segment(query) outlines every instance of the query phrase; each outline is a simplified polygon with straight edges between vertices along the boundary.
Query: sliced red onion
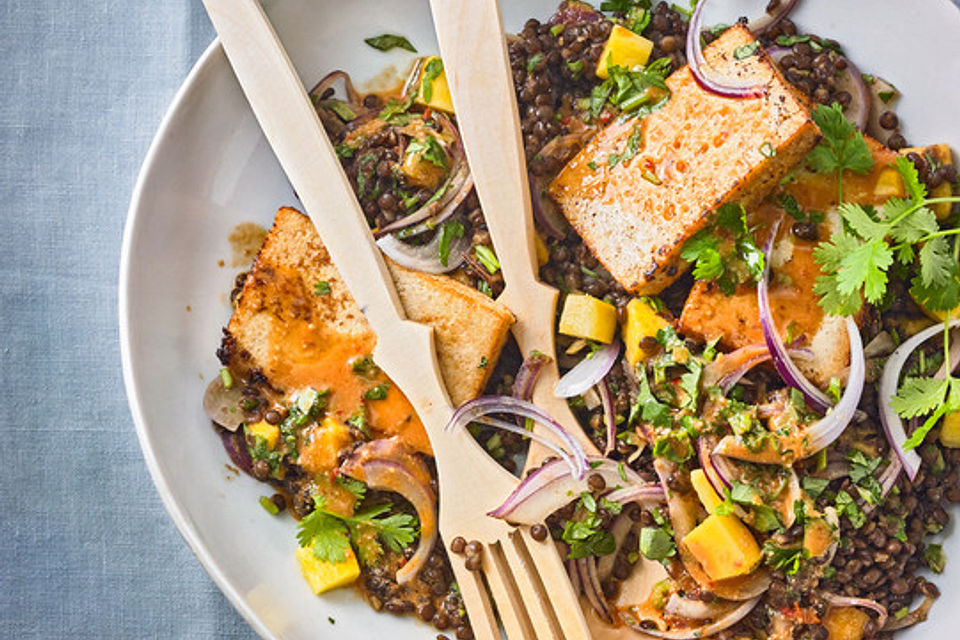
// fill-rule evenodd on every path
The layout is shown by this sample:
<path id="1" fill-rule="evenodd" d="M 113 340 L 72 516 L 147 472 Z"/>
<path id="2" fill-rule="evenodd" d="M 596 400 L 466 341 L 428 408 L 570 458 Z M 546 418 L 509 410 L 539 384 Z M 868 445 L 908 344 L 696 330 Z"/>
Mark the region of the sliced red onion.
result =
<path id="1" fill-rule="evenodd" d="M 726 490 L 730 489 L 735 478 L 726 461 L 723 457 L 712 453 L 714 442 L 709 437 L 700 437 L 697 442 L 698 457 L 705 475 L 711 486 L 718 496 L 724 496 Z"/>
<path id="2" fill-rule="evenodd" d="M 880 631 L 894 631 L 906 628 L 925 621 L 933 605 L 937 598 L 933 596 L 927 595 L 922 603 L 915 609 L 902 618 L 889 620 Z"/>
<path id="3" fill-rule="evenodd" d="M 768 283 L 771 268 L 770 264 L 773 247 L 782 219 L 778 218 L 773 224 L 764 248 L 765 259 L 764 272 L 758 285 L 758 293 L 759 313 L 762 331 L 775 368 L 787 384 L 801 391 L 810 407 L 820 413 L 825 413 L 833 405 L 825 393 L 808 380 L 802 373 L 790 357 L 775 325 L 770 306 Z"/>
<path id="4" fill-rule="evenodd" d="M 446 265 L 443 265 L 440 259 L 439 249 L 441 234 L 437 232 L 431 241 L 423 245 L 412 245 L 401 240 L 392 234 L 385 235 L 376 241 L 381 251 L 395 262 L 406 268 L 421 272 L 435 274 L 447 273 L 456 269 L 463 263 L 465 253 L 469 251 L 471 246 L 471 239 L 464 234 L 461 238 L 455 238 L 451 244 Z"/>
<path id="5" fill-rule="evenodd" d="M 866 133 L 878 140 L 885 141 L 890 134 L 889 130 L 884 129 L 880 124 L 880 118 L 883 113 L 894 108 L 894 104 L 900 96 L 899 91 L 893 85 L 881 78 L 874 76 L 868 86 L 870 93 L 870 113 Z"/>
<path id="6" fill-rule="evenodd" d="M 566 569 L 571 582 L 571 585 L 575 594 L 579 596 L 582 592 L 582 585 L 576 560 L 569 558 L 566 561 Z"/>
<path id="7" fill-rule="evenodd" d="M 582 493 L 590 490 L 586 478 L 576 477 L 562 460 L 552 460 L 528 475 L 498 508 L 487 515 L 519 524 L 534 524 L 542 522 L 546 517 L 565 506 Z M 623 503 L 627 501 L 626 497 L 643 502 L 662 502 L 665 498 L 661 488 L 651 483 L 646 483 L 630 468 L 605 458 L 590 457 L 590 474 L 600 474 L 607 486 L 615 489 L 606 499 Z M 619 490 L 624 487 L 638 493 L 616 495 Z"/>
<path id="8" fill-rule="evenodd" d="M 239 431 L 235 432 L 224 430 L 219 433 L 224 447 L 230 459 L 236 467 L 248 474 L 253 475 L 252 467 L 253 463 L 243 433 Z"/>
<path id="9" fill-rule="evenodd" d="M 856 607 L 869 609 L 878 614 L 876 622 L 878 628 L 883 628 L 887 621 L 888 617 L 887 609 L 879 603 L 873 600 L 862 598 L 849 597 L 829 592 L 820 592 L 821 597 L 828 603 L 833 606 L 840 607 Z"/>
<path id="10" fill-rule="evenodd" d="M 795 6 L 798 0 L 786 0 L 786 2 L 781 2 L 780 6 L 771 13 L 766 13 L 761 17 L 751 21 L 748 25 L 748 29 L 753 33 L 758 36 L 762 35 L 773 28 L 785 18 Z"/>
<path id="11" fill-rule="evenodd" d="M 903 464 L 892 448 L 888 458 L 888 464 L 882 473 L 878 481 L 881 487 L 881 492 L 880 497 L 881 501 L 887 496 L 895 485 L 900 474 L 903 469 Z M 863 510 L 865 514 L 869 514 L 877 505 L 868 503 L 863 506 Z"/>
<path id="12" fill-rule="evenodd" d="M 481 424 L 506 431 L 537 442 L 550 450 L 559 457 L 561 461 L 565 464 L 570 472 L 579 473 L 578 463 L 561 447 L 552 440 L 526 428 L 526 416 L 518 415 L 516 422 L 512 422 L 486 416 L 479 417 L 474 420 Z"/>
<path id="13" fill-rule="evenodd" d="M 761 96 L 766 93 L 766 85 L 761 84 L 736 82 L 728 78 L 724 78 L 722 82 L 712 78 L 704 71 L 708 66 L 704 56 L 700 42 L 700 36 L 703 10 L 708 0 L 700 0 L 694 10 L 689 21 L 685 50 L 689 68 L 695 81 L 705 90 L 723 97 L 736 98 L 752 98 Z"/>
<path id="14" fill-rule="evenodd" d="M 540 352 L 534 352 L 527 356 L 523 361 L 514 381 L 512 388 L 512 393 L 513 397 L 526 401 L 531 401 L 536 382 L 542 370 L 552 359 L 548 356 Z"/>
<path id="15" fill-rule="evenodd" d="M 436 507 L 436 497 L 430 485 L 430 474 L 422 460 L 406 452 L 397 440 L 390 439 L 367 443 L 358 448 L 341 467 L 342 472 L 365 483 L 370 487 L 399 493 L 415 508 L 420 524 L 420 539 L 416 550 L 407 563 L 397 571 L 396 578 L 398 583 L 402 585 L 413 579 L 426 564 L 431 554 L 438 535 Z"/>
<path id="16" fill-rule="evenodd" d="M 878 388 L 880 418 L 888 441 L 903 465 L 903 467 L 912 482 L 915 478 L 921 463 L 921 458 L 914 449 L 909 450 L 903 449 L 907 438 L 901 417 L 890 407 L 890 400 L 897 392 L 899 386 L 901 370 L 914 350 L 929 339 L 944 331 L 943 325 L 936 324 L 916 334 L 901 344 L 891 355 L 885 364 Z M 960 318 L 949 323 L 951 329 L 960 325 Z"/>
<path id="17" fill-rule="evenodd" d="M 662 487 L 657 483 L 645 483 L 643 484 L 635 484 L 612 491 L 603 497 L 607 500 L 624 504 L 635 502 L 647 504 L 663 503 L 666 499 L 666 495 Z"/>
<path id="18" fill-rule="evenodd" d="M 602 378 L 596 387 L 598 389 L 602 404 L 606 435 L 606 443 L 603 452 L 604 456 L 609 455 L 615 448 L 616 442 L 617 428 L 615 410 L 612 395 L 606 380 Z"/>
<path id="19" fill-rule="evenodd" d="M 616 518 L 610 528 L 610 533 L 614 541 L 614 551 L 599 558 L 597 565 L 598 576 L 602 582 L 609 578 L 613 570 L 616 558 L 620 551 L 628 534 L 631 532 L 635 524 L 631 518 L 625 513 L 621 513 Z"/>
<path id="20" fill-rule="evenodd" d="M 554 390 L 555 397 L 567 398 L 583 394 L 590 388 L 599 383 L 607 374 L 615 363 L 620 351 L 620 340 L 614 339 L 610 344 L 606 345 L 601 349 L 588 355 L 559 379 Z"/>
<path id="21" fill-rule="evenodd" d="M 721 618 L 711 623 L 689 629 L 662 631 L 658 629 L 647 629 L 629 615 L 622 615 L 624 622 L 633 629 L 647 635 L 668 640 L 691 640 L 709 637 L 732 626 L 744 618 L 760 602 L 760 596 L 745 601 L 732 609 Z"/>
<path id="22" fill-rule="evenodd" d="M 204 411 L 210 420 L 230 432 L 236 431 L 245 422 L 245 416 L 240 407 L 243 397 L 242 391 L 243 385 L 235 382 L 228 388 L 224 385 L 222 377 L 218 375 L 210 382 L 205 391 L 202 403 Z"/>
<path id="23" fill-rule="evenodd" d="M 597 572 L 596 559 L 593 555 L 577 559 L 577 566 L 584 593 L 595 612 L 605 622 L 612 622 L 611 612 L 604 596 Z"/>
<path id="24" fill-rule="evenodd" d="M 721 354 L 704 368 L 703 377 L 703 383 L 704 387 L 717 386 L 726 394 L 748 371 L 772 358 L 766 344 L 757 344 L 755 345 L 748 345 L 726 354 Z M 794 348 L 787 351 L 792 358 L 811 359 L 815 356 L 811 350 L 804 348 Z"/>
<path id="25" fill-rule="evenodd" d="M 846 91 L 852 96 L 852 100 L 845 110 L 846 117 L 854 123 L 860 131 L 865 131 L 868 124 L 871 104 L 871 96 L 870 91 L 859 70 L 848 58 L 844 57 L 847 66 L 837 77 L 836 89 Z"/>
<path id="26" fill-rule="evenodd" d="M 580 478 L 584 477 L 588 469 L 586 454 L 577 439 L 539 407 L 529 402 L 506 396 L 483 396 L 467 402 L 456 410 L 445 428 L 451 430 L 461 428 L 490 414 L 510 414 L 528 418 L 545 427 L 565 445 L 571 461 L 571 469 Z M 536 433 L 524 430 L 524 434 L 544 444 L 549 443 L 554 450 L 558 449 L 557 445 L 541 438 Z M 496 425 L 508 429 L 503 421 L 497 421 L 504 424 Z"/>
<path id="27" fill-rule="evenodd" d="M 348 104 L 352 106 L 357 105 L 362 106 L 362 99 L 359 93 L 354 86 L 350 77 L 345 71 L 339 70 L 334 70 L 323 77 L 309 92 L 310 97 L 315 101 L 321 99 L 323 95 L 328 89 L 333 87 L 337 80 L 342 80 L 344 85 L 344 91 L 346 95 Z"/>
<path id="28" fill-rule="evenodd" d="M 530 188 L 532 211 L 539 228 L 548 235 L 558 239 L 565 238 L 569 229 L 569 225 L 556 204 L 545 191 L 537 178 L 530 174 Z"/>
<path id="29" fill-rule="evenodd" d="M 726 612 L 734 605 L 727 601 L 719 601 L 708 602 L 683 597 L 678 593 L 672 593 L 669 598 L 664 608 L 664 613 L 671 616 L 696 620 L 701 620 L 715 618 Z"/>

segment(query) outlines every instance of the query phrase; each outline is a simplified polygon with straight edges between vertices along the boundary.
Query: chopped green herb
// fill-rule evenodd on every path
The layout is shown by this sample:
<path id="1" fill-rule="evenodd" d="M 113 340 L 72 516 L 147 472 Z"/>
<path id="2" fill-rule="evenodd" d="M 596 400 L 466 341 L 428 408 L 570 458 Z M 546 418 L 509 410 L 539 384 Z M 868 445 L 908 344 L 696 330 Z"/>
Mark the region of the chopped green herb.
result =
<path id="1" fill-rule="evenodd" d="M 433 83 L 440 75 L 444 69 L 441 59 L 437 58 L 432 58 L 425 66 L 422 82 L 422 93 L 424 101 L 428 103 L 432 100 L 433 92 Z"/>
<path id="2" fill-rule="evenodd" d="M 404 101 L 400 101 L 394 98 L 390 99 L 378 115 L 379 118 L 391 124 L 401 125 L 409 121 L 410 117 L 408 112 L 414 102 L 417 93 L 412 91 Z"/>
<path id="3" fill-rule="evenodd" d="M 417 53 L 416 49 L 409 41 L 406 37 L 400 35 L 390 34 L 385 34 L 378 36 L 365 39 L 364 42 L 370 46 L 381 51 L 388 51 L 394 48 L 398 48 Z"/>
<path id="4" fill-rule="evenodd" d="M 348 159 L 353 157 L 355 153 L 355 149 L 351 146 L 342 142 L 341 144 L 335 145 L 335 151 L 338 157 L 342 159 Z"/>
<path id="5" fill-rule="evenodd" d="M 590 169 L 595 171 L 598 169 L 598 165 L 594 161 L 590 161 L 586 164 Z"/>
<path id="6" fill-rule="evenodd" d="M 527 61 L 526 66 L 527 73 L 532 73 L 544 58 L 543 53 L 537 53 L 529 58 Z"/>
<path id="7" fill-rule="evenodd" d="M 378 371 L 378 367 L 375 364 L 371 355 L 367 354 L 359 358 L 354 359 L 351 365 L 352 371 L 356 374 L 366 376 L 370 376 L 374 374 Z"/>
<path id="8" fill-rule="evenodd" d="M 500 264 L 493 250 L 488 245 L 476 245 L 474 248 L 476 257 L 487 270 L 491 274 L 495 274 L 500 268 Z"/>
<path id="9" fill-rule="evenodd" d="M 835 502 L 835 506 L 839 515 L 846 515 L 853 526 L 857 529 L 861 528 L 866 522 L 866 516 L 851 495 L 846 490 L 840 490 L 837 494 Z"/>
<path id="10" fill-rule="evenodd" d="M 260 496 L 259 501 L 260 505 L 269 513 L 272 515 L 277 515 L 279 512 L 279 508 L 275 502 L 271 498 L 267 496 Z"/>
<path id="11" fill-rule="evenodd" d="M 550 32 L 552 36 L 557 37 L 562 34 L 565 28 L 563 24 L 556 24 L 551 27 Z"/>
<path id="12" fill-rule="evenodd" d="M 662 527 L 643 527 L 640 532 L 639 547 L 641 553 L 647 558 L 651 560 L 662 562 L 676 555 L 677 551 L 673 536 Z"/>
<path id="13" fill-rule="evenodd" d="M 733 53 L 736 60 L 741 60 L 755 55 L 759 47 L 759 41 L 754 41 L 754 42 L 740 46 L 735 48 Z"/>
<path id="14" fill-rule="evenodd" d="M 382 400 L 386 398 L 389 387 L 389 383 L 383 382 L 369 389 L 365 392 L 363 397 L 368 400 Z"/>
<path id="15" fill-rule="evenodd" d="M 823 139 L 808 156 L 807 161 L 817 171 L 827 173 L 836 171 L 838 183 L 838 201 L 843 203 L 842 172 L 848 170 L 857 173 L 866 173 L 874 166 L 873 158 L 862 134 L 843 114 L 843 109 L 839 104 L 835 103 L 830 106 L 817 105 L 813 113 L 813 118 L 823 135 Z"/>
<path id="16" fill-rule="evenodd" d="M 486 369 L 488 365 L 488 360 L 486 356 L 482 356 L 480 360 L 480 363 L 477 368 Z"/>
<path id="17" fill-rule="evenodd" d="M 444 148 L 435 137 L 428 135 L 422 140 L 416 139 L 412 139 L 407 146 L 405 154 L 410 155 L 414 155 L 418 154 L 425 160 L 442 169 L 448 169 L 447 153 Z"/>
<path id="18" fill-rule="evenodd" d="M 228 368 L 221 368 L 219 372 L 220 377 L 222 384 L 225 389 L 230 389 L 233 387 L 234 381 L 232 374 Z"/>
<path id="19" fill-rule="evenodd" d="M 662 184 L 662 182 L 656 174 L 649 170 L 644 170 L 641 175 L 642 178 L 650 183 L 658 186 Z"/>
<path id="20" fill-rule="evenodd" d="M 776 570 L 781 571 L 787 575 L 794 575 L 798 573 L 804 561 L 809 558 L 809 551 L 801 545 L 796 547 L 780 547 L 776 545 L 771 541 L 766 541 L 763 546 L 763 553 L 766 564 Z"/>
<path id="21" fill-rule="evenodd" d="M 585 64 L 581 59 L 573 62 L 567 61 L 566 66 L 571 73 L 576 79 L 583 70 Z"/>
<path id="22" fill-rule="evenodd" d="M 924 551 L 923 557 L 932 571 L 939 574 L 942 573 L 945 567 L 946 560 L 946 556 L 940 544 L 930 544 Z"/>
<path id="23" fill-rule="evenodd" d="M 804 476 L 802 483 L 803 488 L 810 496 L 810 497 L 815 499 L 821 495 L 826 489 L 829 484 L 829 480 L 824 478 L 819 478 L 811 476 Z"/>
<path id="24" fill-rule="evenodd" d="M 776 150 L 771 143 L 768 141 L 762 144 L 759 148 L 759 152 L 764 156 L 768 158 L 772 158 L 776 156 Z"/>
<path id="25" fill-rule="evenodd" d="M 325 281 L 319 281 L 314 284 L 314 293 L 317 295 L 327 295 L 331 293 L 331 288 L 329 282 Z"/>
<path id="26" fill-rule="evenodd" d="M 893 99 L 897 94 L 897 91 L 883 91 L 876 94 L 884 104 L 888 104 L 892 98 Z"/>
<path id="27" fill-rule="evenodd" d="M 444 266 L 448 266 L 449 257 L 452 244 L 454 239 L 458 239 L 463 237 L 465 230 L 463 223 L 458 220 L 449 220 L 442 225 L 439 231 L 438 251 L 440 263 Z"/>

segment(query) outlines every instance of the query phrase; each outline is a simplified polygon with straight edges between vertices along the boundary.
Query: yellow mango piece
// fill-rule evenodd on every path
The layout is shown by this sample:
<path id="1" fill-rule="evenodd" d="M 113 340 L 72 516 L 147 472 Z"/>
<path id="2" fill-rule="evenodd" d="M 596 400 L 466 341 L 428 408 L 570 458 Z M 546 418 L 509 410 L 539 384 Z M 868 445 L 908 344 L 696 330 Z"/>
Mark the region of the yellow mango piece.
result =
<path id="1" fill-rule="evenodd" d="M 862 640 L 864 629 L 870 618 L 865 612 L 853 607 L 835 607 L 828 611 L 822 622 L 829 632 L 828 640 Z"/>
<path id="2" fill-rule="evenodd" d="M 833 528 L 822 518 L 808 520 L 805 525 L 804 530 L 803 547 L 808 551 L 810 558 L 819 558 L 826 554 L 827 551 L 834 540 Z"/>
<path id="3" fill-rule="evenodd" d="M 535 232 L 534 241 L 535 239 L 535 249 L 538 265 L 538 266 L 543 267 L 549 260 L 549 251 L 545 242 L 539 232 Z"/>
<path id="4" fill-rule="evenodd" d="M 930 205 L 938 220 L 942 221 L 948 217 L 952 208 L 952 203 L 948 202 L 943 202 Z M 929 198 L 939 198 L 950 197 L 952 194 L 952 184 L 945 181 L 938 186 L 930 191 Z"/>
<path id="5" fill-rule="evenodd" d="M 268 449 L 275 449 L 280 435 L 280 431 L 278 426 L 270 424 L 262 420 L 256 423 L 245 425 L 246 433 L 255 437 L 263 438 L 266 442 Z"/>
<path id="6" fill-rule="evenodd" d="M 586 294 L 570 294 L 566 298 L 559 325 L 559 331 L 563 334 L 592 340 L 603 343 L 610 343 L 614 337 L 617 325 L 617 312 L 614 306 L 604 301 Z"/>
<path id="7" fill-rule="evenodd" d="M 426 159 L 422 153 L 405 153 L 403 161 L 400 167 L 400 171 L 404 174 L 410 184 L 427 189 L 435 189 L 439 186 L 447 172 L 446 169 L 433 163 Z"/>
<path id="8" fill-rule="evenodd" d="M 347 557 L 343 562 L 335 563 L 322 561 L 315 556 L 311 548 L 299 547 L 296 551 L 296 555 L 302 574 L 313 592 L 318 595 L 332 589 L 352 584 L 359 577 L 360 569 L 357 559 L 352 549 L 347 549 Z"/>
<path id="9" fill-rule="evenodd" d="M 625 346 L 625 352 L 629 363 L 634 366 L 643 358 L 644 352 L 640 345 L 641 341 L 647 337 L 655 338 L 659 330 L 669 326 L 669 322 L 657 313 L 650 303 L 642 299 L 634 298 L 626 306 L 627 317 L 623 330 L 623 338 Z"/>
<path id="10" fill-rule="evenodd" d="M 960 448 L 960 411 L 956 411 L 948 414 L 944 418 L 941 428 L 940 437 L 941 442 L 944 446 L 952 448 Z"/>
<path id="11" fill-rule="evenodd" d="M 318 425 L 313 428 L 305 445 L 301 448 L 299 462 L 308 471 L 315 474 L 331 470 L 339 466 L 339 455 L 341 451 L 352 443 L 354 438 L 348 427 L 344 424 L 328 416 Z"/>
<path id="12" fill-rule="evenodd" d="M 619 25 L 614 25 L 599 59 L 596 70 L 596 75 L 605 80 L 608 76 L 608 65 L 624 67 L 628 69 L 646 65 L 652 51 L 653 43 L 649 40 Z"/>
<path id="13" fill-rule="evenodd" d="M 715 491 L 709 481 L 703 469 L 696 469 L 691 472 L 690 477 L 691 483 L 706 511 L 712 514 L 719 505 L 723 503 L 723 499 Z"/>
<path id="14" fill-rule="evenodd" d="M 724 516 L 713 514 L 691 531 L 682 541 L 686 548 L 699 562 L 712 580 L 721 580 L 750 573 L 761 561 L 762 553 L 749 529 L 735 516 Z"/>
<path id="15" fill-rule="evenodd" d="M 440 59 L 434 55 L 426 59 L 422 65 L 420 65 L 417 81 L 419 88 L 415 103 L 419 105 L 436 109 L 449 113 L 454 113 L 451 95 L 445 73 L 443 69 L 430 83 L 430 98 L 428 101 L 425 97 L 424 77 L 428 66 L 435 60 L 439 61 Z"/>

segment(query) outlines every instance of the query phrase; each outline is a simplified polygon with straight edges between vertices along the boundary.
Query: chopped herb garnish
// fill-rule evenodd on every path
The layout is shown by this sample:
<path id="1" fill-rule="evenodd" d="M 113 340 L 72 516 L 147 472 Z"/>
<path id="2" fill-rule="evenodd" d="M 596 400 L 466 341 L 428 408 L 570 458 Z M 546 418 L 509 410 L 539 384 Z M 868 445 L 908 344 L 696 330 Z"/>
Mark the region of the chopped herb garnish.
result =
<path id="1" fill-rule="evenodd" d="M 500 264 L 491 248 L 486 245 L 475 245 L 475 254 L 477 258 L 490 274 L 495 274 L 500 268 Z"/>
<path id="2" fill-rule="evenodd" d="M 740 46 L 735 48 L 733 54 L 735 59 L 741 60 L 755 55 L 759 47 L 759 41 L 754 41 L 754 42 Z"/>
<path id="3" fill-rule="evenodd" d="M 279 508 L 275 502 L 271 498 L 267 496 L 260 496 L 259 501 L 260 505 L 269 513 L 272 515 L 277 515 L 279 512 Z"/>
<path id="4" fill-rule="evenodd" d="M 480 360 L 480 363 L 477 368 L 486 369 L 488 365 L 488 360 L 486 356 L 482 356 Z"/>
<path id="5" fill-rule="evenodd" d="M 639 547 L 641 553 L 647 558 L 655 561 L 664 562 L 669 558 L 675 556 L 677 552 L 676 546 L 672 535 L 662 527 L 643 527 L 640 532 Z"/>
<path id="6" fill-rule="evenodd" d="M 763 253 L 755 243 L 752 230 L 748 227 L 744 208 L 740 204 L 726 203 L 717 210 L 714 228 L 700 231 L 687 241 L 681 253 L 681 258 L 695 264 L 693 274 L 697 280 L 716 280 L 722 291 L 728 295 L 732 295 L 737 284 L 744 279 L 741 271 L 746 271 L 746 276 L 758 281 L 763 273 L 765 259 Z M 731 239 L 725 242 L 717 233 L 718 229 L 730 233 Z"/>
<path id="7" fill-rule="evenodd" d="M 662 184 L 662 182 L 656 174 L 649 170 L 644 170 L 641 175 L 642 178 L 650 183 L 658 186 Z"/>
<path id="8" fill-rule="evenodd" d="M 776 150 L 771 143 L 767 141 L 762 144 L 759 148 L 759 152 L 764 156 L 768 158 L 772 158 L 776 156 Z"/>
<path id="9" fill-rule="evenodd" d="M 406 37 L 400 35 L 390 34 L 385 34 L 378 36 L 365 39 L 364 42 L 370 46 L 381 51 L 388 51 L 394 48 L 398 48 L 417 53 L 416 49 L 409 41 Z"/>
<path id="10" fill-rule="evenodd" d="M 550 28 L 550 32 L 552 36 L 557 37 L 563 33 L 565 27 L 562 23 L 554 25 Z"/>
<path id="11" fill-rule="evenodd" d="M 409 114 L 407 113 L 413 104 L 415 97 L 415 92 L 411 91 L 409 95 L 404 101 L 400 101 L 394 98 L 390 99 L 378 115 L 379 118 L 391 124 L 405 124 L 409 119 Z"/>
<path id="12" fill-rule="evenodd" d="M 327 295 L 331 293 L 331 288 L 329 282 L 325 281 L 319 281 L 314 284 L 314 293 L 317 295 Z"/>
<path id="13" fill-rule="evenodd" d="M 232 374 L 228 368 L 221 368 L 219 372 L 220 378 L 223 385 L 225 389 L 230 389 L 233 387 L 234 381 Z"/>
<path id="14" fill-rule="evenodd" d="M 776 570 L 781 571 L 787 575 L 794 575 L 798 573 L 804 561 L 809 558 L 809 551 L 801 545 L 796 547 L 780 547 L 776 545 L 771 541 L 767 541 L 763 546 L 763 553 L 766 564 Z"/>
<path id="15" fill-rule="evenodd" d="M 442 62 L 440 58 L 432 58 L 425 66 L 422 82 L 422 94 L 424 101 L 428 103 L 432 100 L 433 92 L 433 83 L 440 75 L 444 70 Z"/>
<path id="16" fill-rule="evenodd" d="M 813 113 L 813 118 L 823 135 L 823 139 L 808 156 L 807 161 L 817 171 L 826 173 L 836 172 L 838 184 L 838 201 L 843 203 L 842 172 L 848 170 L 857 173 L 866 173 L 874 166 L 873 158 L 862 134 L 843 114 L 843 109 L 839 104 L 835 103 L 830 106 L 818 105 Z"/>
<path id="17" fill-rule="evenodd" d="M 406 154 L 411 155 L 418 154 L 425 160 L 442 169 L 447 169 L 448 165 L 447 154 L 444 148 L 435 137 L 428 135 L 422 140 L 416 139 L 412 139 L 407 146 L 406 150 Z"/>
<path id="18" fill-rule="evenodd" d="M 372 356 L 368 354 L 353 360 L 351 366 L 353 372 L 358 375 L 369 376 L 374 374 L 378 371 L 378 367 L 374 363 Z"/>
<path id="19" fill-rule="evenodd" d="M 584 63 L 582 60 L 578 60 L 574 62 L 567 61 L 566 65 L 568 69 L 575 78 L 579 76 L 582 71 L 584 67 Z"/>
<path id="20" fill-rule="evenodd" d="M 936 573 L 942 573 L 945 567 L 946 560 L 946 556 L 940 544 L 930 544 L 924 551 L 923 557 L 932 571 Z"/>
<path id="21" fill-rule="evenodd" d="M 439 230 L 438 252 L 440 263 L 447 267 L 451 248 L 454 239 L 458 239 L 463 237 L 465 231 L 463 223 L 458 220 L 451 220 L 444 223 Z"/>
<path id="22" fill-rule="evenodd" d="M 853 526 L 857 529 L 861 528 L 866 522 L 866 516 L 854 499 L 846 490 L 840 490 L 837 494 L 835 502 L 835 506 L 839 515 L 846 515 Z"/>
<path id="23" fill-rule="evenodd" d="M 368 400 L 382 400 L 386 398 L 389 387 L 389 383 L 383 382 L 369 389 L 365 392 L 363 397 Z"/>
<path id="24" fill-rule="evenodd" d="M 348 159 L 353 157 L 355 153 L 355 148 L 348 144 L 342 143 L 335 145 L 335 151 L 338 157 L 342 159 Z"/>
<path id="25" fill-rule="evenodd" d="M 350 548 L 350 538 L 359 539 L 364 531 L 371 531 L 392 550 L 399 553 L 412 544 L 417 534 L 414 516 L 404 513 L 384 515 L 394 507 L 389 503 L 372 507 L 359 511 L 352 516 L 344 516 L 324 510 L 324 497 L 315 494 L 316 509 L 302 519 L 298 527 L 297 538 L 301 547 L 310 548 L 318 559 L 322 561 L 335 563 L 344 561 Z M 377 543 L 372 556 L 365 559 L 371 561 L 383 551 Z"/>
<path id="26" fill-rule="evenodd" d="M 598 169 L 598 165 L 594 161 L 590 161 L 586 164 L 590 169 L 595 171 Z"/>
<path id="27" fill-rule="evenodd" d="M 532 73 L 543 59 L 544 57 L 542 53 L 538 53 L 528 58 L 526 65 L 526 70 L 528 73 Z"/>

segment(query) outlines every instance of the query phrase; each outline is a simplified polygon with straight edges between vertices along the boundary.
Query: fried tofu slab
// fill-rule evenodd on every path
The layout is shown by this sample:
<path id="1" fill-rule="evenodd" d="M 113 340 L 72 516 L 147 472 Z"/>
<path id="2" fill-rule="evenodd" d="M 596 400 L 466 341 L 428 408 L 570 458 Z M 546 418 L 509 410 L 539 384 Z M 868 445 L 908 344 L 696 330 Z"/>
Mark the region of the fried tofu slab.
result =
<path id="1" fill-rule="evenodd" d="M 764 95 L 754 98 L 726 98 L 704 90 L 697 84 L 688 67 L 681 68 L 666 79 L 672 95 L 663 107 L 642 119 L 618 119 L 609 125 L 566 165 L 550 186 L 549 193 L 598 260 L 623 287 L 636 294 L 658 294 L 688 267 L 679 257 L 685 241 L 709 223 L 710 213 L 728 201 L 751 206 L 757 204 L 820 139 L 805 101 L 778 72 L 761 49 L 739 61 L 733 52 L 755 40 L 741 24 L 728 30 L 704 51 L 714 75 L 765 85 Z M 641 143 L 636 156 L 611 166 L 610 155 L 623 153 L 637 126 Z"/>
<path id="2" fill-rule="evenodd" d="M 771 258 L 772 279 L 769 292 L 772 313 L 783 339 L 798 340 L 815 354 L 813 358 L 795 360 L 801 371 L 816 384 L 825 386 L 846 367 L 849 359 L 849 345 L 843 318 L 823 314 L 813 287 L 820 270 L 812 255 L 818 242 L 798 238 L 790 232 L 790 224 L 783 224 Z M 718 338 L 720 347 L 728 351 L 764 342 L 760 325 L 756 286 L 749 282 L 740 284 L 733 295 L 727 296 L 711 281 L 697 281 L 687 299 L 679 323 L 680 333 L 705 341 Z M 941 163 L 952 163 L 950 147 L 942 144 L 893 152 L 867 137 L 867 143 L 875 164 L 871 171 L 862 174 L 844 173 L 845 200 L 866 205 L 879 205 L 892 197 L 907 197 L 903 183 L 893 165 L 897 156 L 915 152 Z M 803 210 L 826 212 L 825 220 L 818 225 L 819 240 L 826 240 L 839 228 L 840 220 L 836 210 L 838 193 L 836 174 L 821 174 L 799 166 L 784 186 L 784 192 L 794 197 Z M 762 245 L 774 220 L 787 214 L 778 204 L 768 201 L 750 211 L 750 224 L 758 226 L 756 238 Z M 786 222 L 794 221 L 787 215 Z"/>
<path id="3" fill-rule="evenodd" d="M 401 391 L 363 358 L 370 355 L 377 339 L 347 288 L 309 219 L 294 208 L 280 208 L 242 289 L 226 331 L 224 354 L 230 367 L 241 372 L 259 370 L 279 393 L 288 394 L 308 386 L 320 391 L 330 389 L 327 412 L 342 422 L 364 409 L 364 395 L 377 385 L 384 385 L 386 396 L 366 403 L 368 425 L 382 436 L 398 436 L 412 450 L 431 453 L 425 430 Z M 408 318 L 433 327 L 440 369 L 452 401 L 458 405 L 480 394 L 497 361 L 514 319 L 510 312 L 483 294 L 450 278 L 412 271 L 387 261 Z"/>

